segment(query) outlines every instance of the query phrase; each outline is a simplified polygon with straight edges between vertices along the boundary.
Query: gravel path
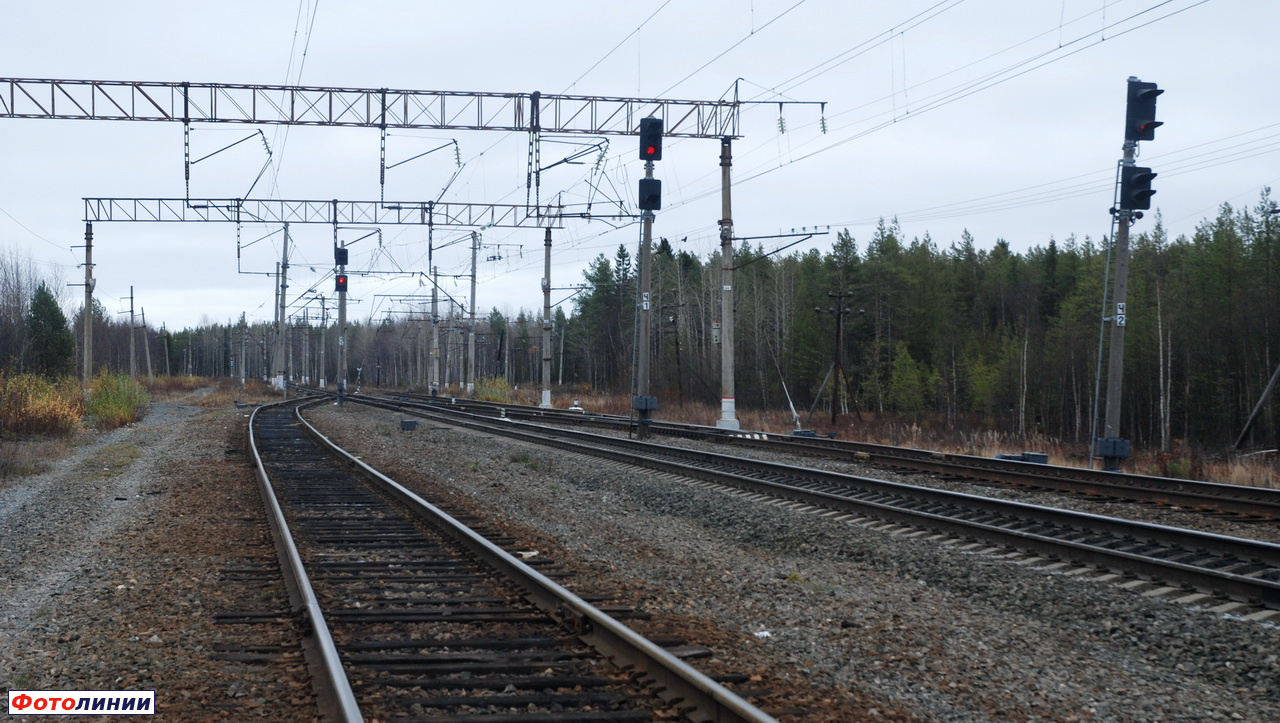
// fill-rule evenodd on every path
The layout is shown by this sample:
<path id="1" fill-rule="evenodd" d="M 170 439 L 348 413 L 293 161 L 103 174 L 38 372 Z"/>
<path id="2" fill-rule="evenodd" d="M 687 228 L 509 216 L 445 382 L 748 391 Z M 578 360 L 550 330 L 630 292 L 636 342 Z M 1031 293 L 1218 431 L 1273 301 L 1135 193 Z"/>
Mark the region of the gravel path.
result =
<path id="1" fill-rule="evenodd" d="M 758 670 L 764 683 L 804 686 L 792 720 L 849 720 L 879 717 L 955 721 L 1016 720 L 1280 720 L 1280 628 L 1129 593 L 1111 585 L 1039 570 L 921 538 L 909 539 L 737 498 L 674 478 L 429 423 L 412 434 L 401 433 L 394 414 L 353 406 L 320 408 L 312 414 L 335 439 L 410 486 L 506 519 L 559 561 L 574 564 L 609 588 L 629 590 L 645 608 L 700 623 L 714 639 L 710 644 L 723 663 Z M 822 711 L 824 699 L 846 706 Z"/>
<path id="2" fill-rule="evenodd" d="M 0 546 L 5 564 L 0 579 L 0 685 L 6 689 L 155 690 L 158 718 L 173 720 L 314 720 L 314 704 L 288 620 L 274 626 L 219 625 L 217 615 L 240 610 L 275 611 L 287 619 L 287 604 L 254 482 L 243 453 L 244 416 L 232 410 L 212 411 L 180 404 L 156 403 L 141 423 L 98 436 L 39 476 L 11 481 L 0 493 Z M 231 570 L 263 570 L 252 577 Z"/>

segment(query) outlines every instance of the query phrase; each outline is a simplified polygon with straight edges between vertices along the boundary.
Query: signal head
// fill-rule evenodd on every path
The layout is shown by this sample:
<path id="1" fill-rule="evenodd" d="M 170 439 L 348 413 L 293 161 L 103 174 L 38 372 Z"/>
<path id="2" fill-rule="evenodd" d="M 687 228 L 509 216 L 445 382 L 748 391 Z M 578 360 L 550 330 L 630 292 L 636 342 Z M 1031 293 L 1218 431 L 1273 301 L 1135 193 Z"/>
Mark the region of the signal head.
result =
<path id="1" fill-rule="evenodd" d="M 640 118 L 639 133 L 639 156 L 641 160 L 650 161 L 661 160 L 662 156 L 663 122 L 661 118 L 655 117 Z"/>
<path id="2" fill-rule="evenodd" d="M 1158 88 L 1155 83 L 1142 82 L 1131 78 L 1128 83 L 1126 115 L 1125 140 L 1130 141 L 1153 140 L 1155 129 L 1164 124 L 1156 120 L 1156 98 L 1165 91 Z"/>

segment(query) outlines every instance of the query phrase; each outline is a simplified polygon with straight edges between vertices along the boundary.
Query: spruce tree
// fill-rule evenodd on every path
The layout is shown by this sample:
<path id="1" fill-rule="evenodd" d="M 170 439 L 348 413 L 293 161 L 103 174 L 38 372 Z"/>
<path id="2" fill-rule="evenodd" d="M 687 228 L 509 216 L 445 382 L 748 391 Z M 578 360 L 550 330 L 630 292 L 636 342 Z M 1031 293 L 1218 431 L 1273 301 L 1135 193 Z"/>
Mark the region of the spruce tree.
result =
<path id="1" fill-rule="evenodd" d="M 75 344 L 65 316 L 56 299 L 46 284 L 42 282 L 35 290 L 25 322 L 28 342 L 27 365 L 31 371 L 48 376 L 60 376 L 72 373 Z"/>

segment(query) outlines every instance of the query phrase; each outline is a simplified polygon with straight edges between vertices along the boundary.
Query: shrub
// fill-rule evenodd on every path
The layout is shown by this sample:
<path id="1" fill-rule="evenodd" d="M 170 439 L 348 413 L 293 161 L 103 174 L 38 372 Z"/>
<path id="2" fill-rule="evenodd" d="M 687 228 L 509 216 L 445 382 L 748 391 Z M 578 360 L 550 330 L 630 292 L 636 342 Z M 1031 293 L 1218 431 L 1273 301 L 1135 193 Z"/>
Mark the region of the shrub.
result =
<path id="1" fill-rule="evenodd" d="M 79 426 L 84 405 L 78 381 L 68 376 L 55 382 L 36 375 L 24 374 L 7 377 L 0 372 L 0 433 L 7 436 L 38 433 L 53 434 L 70 434 Z"/>
<path id="2" fill-rule="evenodd" d="M 474 396 L 477 400 L 504 403 L 512 402 L 512 390 L 504 377 L 478 378 L 475 387 Z"/>
<path id="3" fill-rule="evenodd" d="M 94 418 L 101 429 L 113 429 L 140 420 L 149 401 L 148 394 L 141 384 L 125 376 L 101 374 L 92 381 L 86 412 Z"/>

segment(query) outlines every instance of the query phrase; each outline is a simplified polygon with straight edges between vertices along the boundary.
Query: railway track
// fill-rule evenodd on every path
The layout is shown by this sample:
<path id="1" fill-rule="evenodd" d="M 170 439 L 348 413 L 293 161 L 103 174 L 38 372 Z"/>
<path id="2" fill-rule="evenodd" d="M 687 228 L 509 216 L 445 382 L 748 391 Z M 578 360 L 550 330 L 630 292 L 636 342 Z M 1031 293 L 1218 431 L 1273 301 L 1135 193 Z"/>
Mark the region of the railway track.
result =
<path id="1" fill-rule="evenodd" d="M 971 479 L 1028 489 L 1038 489 L 1101 499 L 1127 501 L 1199 511 L 1245 521 L 1280 521 L 1280 490 L 1069 467 L 924 450 L 819 437 L 798 436 L 758 432 L 738 432 L 700 425 L 653 421 L 650 431 L 655 434 L 691 438 L 785 454 L 813 456 L 935 474 L 945 477 Z M 623 429 L 634 427 L 636 422 L 628 417 L 593 413 L 406 394 L 391 397 L 409 403 L 463 411 L 484 416 L 498 416 L 535 422 Z"/>
<path id="2" fill-rule="evenodd" d="M 1023 551 L 1052 560 L 1063 560 L 1150 580 L 1174 590 L 1195 591 L 1273 609 L 1280 609 L 1280 545 L 1177 528 L 921 487 L 825 471 L 678 448 L 639 441 L 462 412 L 445 412 L 434 406 L 409 406 L 353 396 L 351 401 L 669 473 L 758 494 L 763 498 L 782 499 L 849 519 L 871 518 Z"/>
<path id="3" fill-rule="evenodd" d="M 305 635 L 307 656 L 325 718 L 348 721 L 405 717 L 456 720 L 634 721 L 672 718 L 699 721 L 772 721 L 770 717 L 658 645 L 623 626 L 616 617 L 640 615 L 624 607 L 612 608 L 612 616 L 551 580 L 560 573 L 552 563 L 526 564 L 480 533 L 333 446 L 301 418 L 294 404 L 257 408 L 250 421 L 250 444 L 297 620 Z M 679 646 L 683 640 L 657 641 Z"/>

